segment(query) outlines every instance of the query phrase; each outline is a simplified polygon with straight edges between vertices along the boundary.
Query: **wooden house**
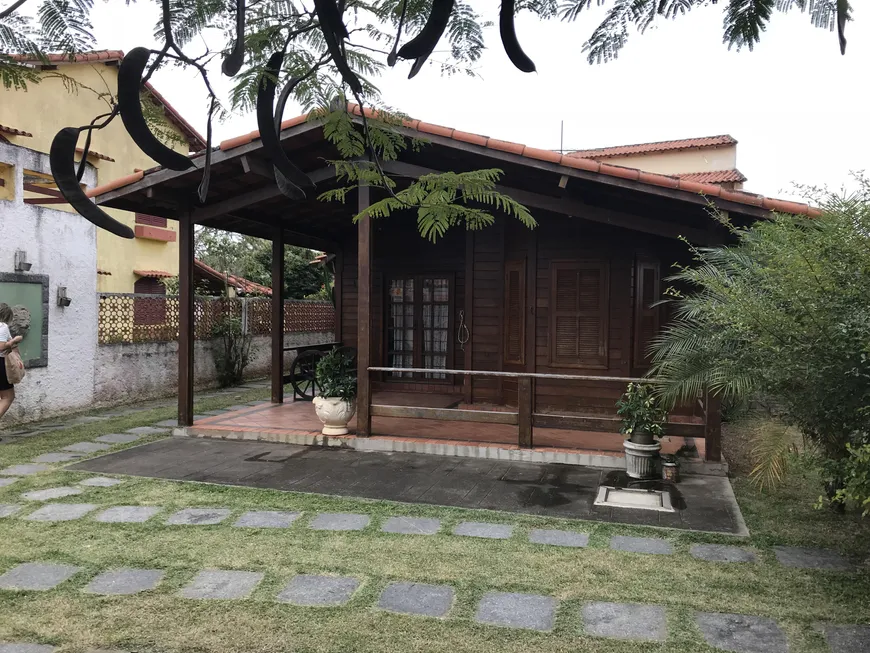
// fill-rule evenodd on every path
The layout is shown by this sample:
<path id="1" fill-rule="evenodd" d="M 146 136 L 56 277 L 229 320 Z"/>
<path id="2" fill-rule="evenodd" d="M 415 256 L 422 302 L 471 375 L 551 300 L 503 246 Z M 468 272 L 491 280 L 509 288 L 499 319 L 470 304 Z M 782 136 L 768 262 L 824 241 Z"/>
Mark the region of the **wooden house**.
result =
<path id="1" fill-rule="evenodd" d="M 714 206 L 739 223 L 769 216 L 771 210 L 812 215 L 811 207 L 670 175 L 658 174 L 500 140 L 413 120 L 395 129 L 409 138 L 424 138 L 428 144 L 383 164 L 386 172 L 398 181 L 432 172 L 498 168 L 504 171 L 498 188 L 529 208 L 539 224 L 533 231 L 502 215 L 493 226 L 476 232 L 455 227 L 434 244 L 420 237 L 413 212 L 354 223 L 350 218 L 376 198 L 379 191 L 362 185 L 347 204 L 319 202 L 315 195 L 339 183 L 329 161 L 339 157 L 317 122 L 301 117 L 283 122 L 281 137 L 286 152 L 317 184 L 318 193 L 293 203 L 278 192 L 256 131 L 224 142 L 213 155 L 210 192 L 205 205 L 194 201 L 201 171 L 148 170 L 94 190 L 99 204 L 179 220 L 182 321 L 179 352 L 179 424 L 192 425 L 192 330 L 193 226 L 205 225 L 273 240 L 277 252 L 286 242 L 335 254 L 336 302 L 335 340 L 357 349 L 359 394 L 355 438 L 368 437 L 389 421 L 407 437 L 451 437 L 521 448 L 620 449 L 614 405 L 628 381 L 648 371 L 647 345 L 668 317 L 658 301 L 670 266 L 692 261 L 685 239 L 700 246 L 726 242 L 728 232 L 708 214 Z M 719 461 L 719 411 L 715 397 L 702 397 L 671 415 L 670 434 L 697 438 L 706 460 Z M 283 402 L 282 344 L 276 337 L 273 348 L 273 403 Z M 274 293 L 275 320 L 280 320 L 280 293 Z M 273 274 L 280 280 L 282 256 L 277 256 Z"/>

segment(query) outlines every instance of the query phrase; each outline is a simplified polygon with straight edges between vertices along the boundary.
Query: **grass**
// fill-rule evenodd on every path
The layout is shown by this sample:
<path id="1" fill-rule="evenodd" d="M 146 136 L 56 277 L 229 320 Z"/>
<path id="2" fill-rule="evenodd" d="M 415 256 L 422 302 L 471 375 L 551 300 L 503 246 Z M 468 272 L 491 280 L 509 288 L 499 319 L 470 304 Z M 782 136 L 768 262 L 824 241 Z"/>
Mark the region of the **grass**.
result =
<path id="1" fill-rule="evenodd" d="M 752 535 L 749 539 L 531 516 L 130 477 L 114 488 L 94 488 L 63 501 L 163 506 L 159 516 L 143 524 L 101 524 L 89 519 L 51 524 L 12 519 L 0 521 L 0 572 L 26 560 L 62 562 L 83 566 L 84 572 L 50 592 L 0 592 L 0 641 L 29 641 L 56 644 L 64 651 L 82 651 L 95 647 L 147 651 L 234 651 L 437 652 L 659 652 L 690 653 L 710 651 L 694 623 L 694 611 L 745 613 L 774 618 L 787 633 L 792 653 L 827 651 L 815 622 L 864 623 L 870 610 L 870 574 L 866 568 L 855 574 L 787 569 L 774 562 L 772 544 L 828 546 L 865 558 L 870 554 L 870 526 L 859 520 L 812 509 L 819 488 L 811 470 L 795 469 L 786 489 L 760 494 L 740 476 L 733 483 Z M 579 610 L 585 601 L 657 603 L 666 606 L 670 639 L 661 643 L 637 643 L 593 638 L 583 633 Z M 562 601 L 553 633 L 537 633 L 477 625 L 473 619 L 477 602 L 488 590 L 553 595 Z M 453 585 L 458 599 L 445 620 L 390 614 L 375 608 L 380 591 L 394 579 Z M 301 608 L 274 602 L 277 592 L 298 572 L 357 576 L 364 585 L 344 608 Z M 263 571 L 265 579 L 248 600 L 227 602 L 181 600 L 175 593 L 203 568 Z M 166 569 L 165 581 L 154 592 L 124 597 L 91 596 L 80 591 L 97 572 L 124 566 Z M 14 455 L 18 463 L 62 445 L 169 417 L 157 413 L 91 424 L 0 448 L 0 453 L 22 447 Z M 687 554 L 691 543 L 702 542 L 735 543 L 757 549 L 760 563 L 727 565 L 699 561 Z M 664 536 L 677 547 L 674 556 L 646 556 L 608 550 L 608 540 L 613 534 Z M 290 529 L 232 529 L 234 518 L 249 508 L 303 511 L 303 515 Z M 166 527 L 163 520 L 175 509 L 192 506 L 231 507 L 234 516 L 216 526 Z M 315 532 L 305 526 L 317 512 L 359 512 L 373 516 L 365 531 L 344 533 Z M 590 532 L 589 548 L 567 549 L 530 544 L 525 537 L 531 528 L 561 528 Z M 433 537 L 381 533 L 381 521 L 395 514 L 440 518 L 443 530 Z M 72 483 L 89 475 L 58 469 L 0 489 L 0 503 L 16 502 L 21 491 Z M 466 520 L 513 523 L 518 527 L 510 540 L 480 540 L 450 535 L 454 524 Z M 199 411 L 221 406 L 217 398 L 210 404 Z M 219 398 L 227 406 L 240 398 Z"/>

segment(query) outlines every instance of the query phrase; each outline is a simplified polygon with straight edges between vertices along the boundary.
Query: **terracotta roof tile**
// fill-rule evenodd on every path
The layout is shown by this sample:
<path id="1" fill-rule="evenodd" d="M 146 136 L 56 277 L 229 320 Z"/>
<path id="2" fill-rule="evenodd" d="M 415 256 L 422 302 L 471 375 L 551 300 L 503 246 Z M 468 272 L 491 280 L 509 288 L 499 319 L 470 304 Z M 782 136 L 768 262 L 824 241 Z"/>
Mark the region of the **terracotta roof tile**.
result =
<path id="1" fill-rule="evenodd" d="M 133 273 L 141 277 L 152 278 L 171 278 L 177 275 L 167 271 L 155 270 L 133 270 Z"/>
<path id="2" fill-rule="evenodd" d="M 115 162 L 115 159 L 91 149 L 88 153 L 88 157 L 94 157 L 98 159 L 103 160 L 110 162 Z M 84 150 L 85 149 L 77 147 L 75 151 L 79 154 L 83 154 Z"/>
<path id="3" fill-rule="evenodd" d="M 138 171 L 128 175 L 127 175 L 111 181 L 103 185 L 95 187 L 86 191 L 86 195 L 89 197 L 94 197 L 124 186 L 132 184 L 140 180 L 144 177 L 144 171 Z"/>
<path id="4" fill-rule="evenodd" d="M 568 156 L 594 159 L 669 151 L 691 149 L 703 149 L 737 144 L 736 140 L 729 135 L 713 136 L 647 143 L 581 150 L 570 152 Z"/>
<path id="5" fill-rule="evenodd" d="M 216 280 L 222 281 L 226 280 L 227 283 L 243 293 L 254 293 L 272 296 L 272 292 L 271 288 L 261 285 L 238 276 L 228 274 L 226 275 L 211 267 L 196 258 L 194 261 L 195 268 Z"/>
<path id="6" fill-rule="evenodd" d="M 674 176 L 680 179 L 686 179 L 703 183 L 729 183 L 734 182 L 741 183 L 748 180 L 738 169 L 732 169 L 726 170 L 675 174 Z"/>
<path id="7" fill-rule="evenodd" d="M 641 171 L 637 169 L 603 163 L 590 158 L 579 157 L 576 153 L 561 155 L 515 143 L 503 141 L 414 120 L 404 120 L 403 125 L 409 129 L 529 158 L 548 161 L 567 167 L 608 176 L 634 180 L 644 184 L 680 190 L 691 193 L 726 199 L 731 202 L 773 210 L 804 215 L 819 215 L 820 211 L 804 204 L 766 198 L 748 192 L 727 190 L 715 183 L 706 183 L 693 180 L 690 173 L 683 178 L 672 175 L 664 175 Z M 142 172 L 90 190 L 88 196 L 99 195 L 142 179 Z M 259 138 L 259 132 L 255 131 L 221 142 L 220 150 L 225 150 L 240 146 Z M 693 141 L 714 141 L 718 139 L 720 145 L 737 142 L 728 135 L 703 139 L 687 139 Z M 353 114 L 360 115 L 358 106 L 351 103 L 348 107 Z M 307 119 L 307 115 L 299 117 L 297 125 Z M 686 141 L 669 141 L 665 143 L 682 143 L 685 148 Z M 693 147 L 711 147 L 715 145 L 706 144 Z M 371 115 L 371 111 L 367 109 L 365 115 Z"/>
<path id="8" fill-rule="evenodd" d="M 15 136 L 30 137 L 34 136 L 31 133 L 11 127 L 0 125 L 0 133 L 4 133 Z"/>

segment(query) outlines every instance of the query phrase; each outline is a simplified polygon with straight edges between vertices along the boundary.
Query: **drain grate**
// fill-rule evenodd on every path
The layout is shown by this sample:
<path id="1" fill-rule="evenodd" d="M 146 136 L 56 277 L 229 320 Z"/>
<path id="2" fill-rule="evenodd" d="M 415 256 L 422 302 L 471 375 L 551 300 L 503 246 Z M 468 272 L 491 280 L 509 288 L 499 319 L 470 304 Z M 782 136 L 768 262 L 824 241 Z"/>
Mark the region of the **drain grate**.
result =
<path id="1" fill-rule="evenodd" d="M 599 506 L 629 508 L 665 512 L 675 512 L 671 502 L 670 494 L 666 491 L 659 490 L 627 489 L 604 486 L 599 486 L 598 495 L 593 505 Z"/>

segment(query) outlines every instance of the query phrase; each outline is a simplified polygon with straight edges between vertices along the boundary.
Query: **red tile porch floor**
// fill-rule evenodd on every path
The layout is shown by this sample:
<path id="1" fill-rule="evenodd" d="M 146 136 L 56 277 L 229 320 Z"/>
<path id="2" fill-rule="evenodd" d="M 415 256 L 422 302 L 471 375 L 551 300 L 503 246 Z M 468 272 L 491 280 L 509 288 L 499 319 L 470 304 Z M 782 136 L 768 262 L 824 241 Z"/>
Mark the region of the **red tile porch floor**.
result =
<path id="1" fill-rule="evenodd" d="M 431 443 L 444 443 L 517 449 L 517 427 L 512 425 L 402 418 L 372 417 L 372 438 Z M 306 436 L 319 436 L 322 425 L 315 414 L 313 405 L 309 402 L 292 402 L 281 404 L 265 404 L 238 410 L 196 421 L 193 430 L 220 437 L 221 432 L 261 434 L 260 436 L 277 435 Z M 617 433 L 541 428 L 533 428 L 533 442 L 536 449 L 621 457 L 623 436 Z M 666 437 L 662 439 L 662 453 L 675 453 L 685 445 L 695 445 L 700 461 L 705 457 L 704 440 L 700 438 Z M 430 405 L 441 405 L 438 396 L 414 395 L 415 401 L 423 401 Z M 378 396 L 375 403 L 396 405 L 399 398 Z M 355 439 L 356 423 L 355 417 L 349 425 L 350 434 L 344 438 Z"/>

